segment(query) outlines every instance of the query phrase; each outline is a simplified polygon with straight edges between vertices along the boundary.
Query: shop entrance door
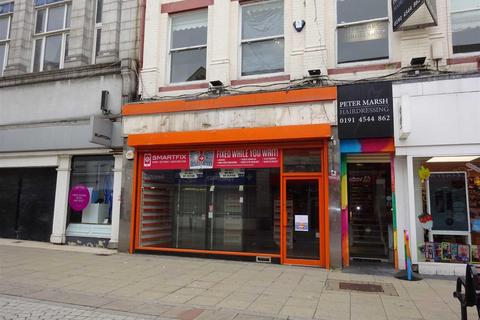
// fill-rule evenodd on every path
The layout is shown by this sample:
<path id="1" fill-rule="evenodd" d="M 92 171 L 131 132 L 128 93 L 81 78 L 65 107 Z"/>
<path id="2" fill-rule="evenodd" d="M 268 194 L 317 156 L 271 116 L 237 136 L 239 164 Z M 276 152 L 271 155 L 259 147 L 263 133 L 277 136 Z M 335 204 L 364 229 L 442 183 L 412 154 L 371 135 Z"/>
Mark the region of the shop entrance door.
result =
<path id="1" fill-rule="evenodd" d="M 393 262 L 393 240 L 392 207 L 391 178 L 390 163 L 349 163 L 347 167 L 348 177 L 348 196 L 350 260 L 373 260 L 389 262 Z"/>
<path id="2" fill-rule="evenodd" d="M 322 192 L 321 187 L 321 179 L 316 177 L 312 178 L 296 177 L 285 177 L 283 180 L 283 188 L 284 192 L 283 201 L 282 259 L 283 263 L 305 265 L 325 265 L 322 258 L 324 255 L 321 250 L 324 240 L 324 233 L 322 229 L 322 209 L 323 204 L 319 196 Z"/>

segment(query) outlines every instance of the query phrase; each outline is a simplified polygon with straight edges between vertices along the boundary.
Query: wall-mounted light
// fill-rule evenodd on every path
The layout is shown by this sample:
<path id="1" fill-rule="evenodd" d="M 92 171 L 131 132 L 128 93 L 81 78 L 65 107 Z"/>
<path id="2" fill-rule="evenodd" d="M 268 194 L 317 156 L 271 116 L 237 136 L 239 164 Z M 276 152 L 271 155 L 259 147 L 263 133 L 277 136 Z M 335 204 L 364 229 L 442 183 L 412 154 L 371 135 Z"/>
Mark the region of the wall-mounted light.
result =
<path id="1" fill-rule="evenodd" d="M 319 69 L 311 69 L 307 71 L 309 75 L 310 76 L 306 77 L 309 83 L 316 85 L 321 85 L 322 81 L 321 74 L 321 70 Z"/>
<path id="2" fill-rule="evenodd" d="M 308 69 L 309 76 L 313 77 L 318 76 L 322 75 L 321 74 L 321 70 L 319 69 L 310 69 L 309 71 Z"/>
<path id="3" fill-rule="evenodd" d="M 410 64 L 413 67 L 419 67 L 424 65 L 426 60 L 426 57 L 415 57 L 411 59 Z"/>
<path id="4" fill-rule="evenodd" d="M 225 88 L 225 87 L 222 81 L 218 80 L 214 80 L 209 82 L 209 92 L 217 94 L 224 92 Z"/>
<path id="5" fill-rule="evenodd" d="M 219 80 L 214 80 L 209 82 L 211 88 L 212 87 L 223 87 L 223 82 Z"/>

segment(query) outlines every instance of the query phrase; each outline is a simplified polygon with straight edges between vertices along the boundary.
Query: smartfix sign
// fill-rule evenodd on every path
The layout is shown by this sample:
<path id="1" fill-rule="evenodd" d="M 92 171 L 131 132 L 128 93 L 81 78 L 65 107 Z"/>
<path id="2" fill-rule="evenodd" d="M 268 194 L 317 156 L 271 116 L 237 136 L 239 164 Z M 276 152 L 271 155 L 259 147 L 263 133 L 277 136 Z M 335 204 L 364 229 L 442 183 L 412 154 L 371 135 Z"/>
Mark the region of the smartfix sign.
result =
<path id="1" fill-rule="evenodd" d="M 145 153 L 143 157 L 143 168 L 154 170 L 177 169 L 187 170 L 196 169 L 226 169 L 249 168 L 267 168 L 280 166 L 280 158 L 278 148 L 267 148 L 241 148 L 221 149 L 206 151 L 162 151 Z"/>
<path id="2" fill-rule="evenodd" d="M 372 83 L 362 83 L 338 86 L 337 91 L 337 105 L 338 125 L 339 139 L 345 139 L 374 138 L 380 138 L 393 137 L 393 116 L 392 93 L 392 86 L 391 82 L 376 82 Z"/>
<path id="3" fill-rule="evenodd" d="M 393 31 L 405 30 L 429 26 L 437 25 L 436 0 L 392 0 L 392 9 Z"/>

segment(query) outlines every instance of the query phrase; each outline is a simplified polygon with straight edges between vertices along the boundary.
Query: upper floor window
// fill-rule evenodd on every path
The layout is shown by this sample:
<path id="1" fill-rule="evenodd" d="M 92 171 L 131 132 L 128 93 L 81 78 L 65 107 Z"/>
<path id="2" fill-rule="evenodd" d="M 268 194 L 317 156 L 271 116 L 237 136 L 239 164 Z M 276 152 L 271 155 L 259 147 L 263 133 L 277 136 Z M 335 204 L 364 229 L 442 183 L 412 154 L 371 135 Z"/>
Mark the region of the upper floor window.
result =
<path id="1" fill-rule="evenodd" d="M 171 16 L 170 51 L 170 83 L 200 80 L 206 80 L 206 61 L 207 39 L 207 23 L 208 19 L 206 10 L 175 14 Z"/>
<path id="2" fill-rule="evenodd" d="M 451 13 L 452 35 L 453 53 L 463 53 L 480 51 L 480 0 L 451 0 Z"/>
<path id="3" fill-rule="evenodd" d="M 241 33 L 241 75 L 246 76 L 258 74 L 276 73 L 284 71 L 284 7 L 283 0 L 279 1 L 271 1 L 259 3 L 242 5 L 241 10 L 241 18 L 242 22 Z"/>
<path id="4" fill-rule="evenodd" d="M 68 40 L 70 28 L 71 3 L 66 1 L 50 0 L 35 0 L 36 7 L 35 8 L 36 15 L 34 35 L 34 46 L 32 64 L 32 71 L 34 72 L 61 69 L 63 66 L 65 58 L 68 54 Z"/>
<path id="5" fill-rule="evenodd" d="M 8 54 L 8 50 L 10 35 L 10 29 L 13 10 L 14 4 L 13 2 L 6 3 L 0 4 L 0 76 L 4 76 L 3 75 L 4 68 L 6 64 Z"/>
<path id="6" fill-rule="evenodd" d="M 97 0 L 96 2 L 95 17 L 95 26 L 94 30 L 92 58 L 92 63 L 95 63 L 98 55 L 100 51 L 101 35 L 102 27 L 103 5 L 103 0 Z"/>
<path id="7" fill-rule="evenodd" d="M 381 59 L 387 59 L 389 56 L 388 25 L 388 0 L 363 0 L 359 6 L 359 0 L 337 0 L 337 62 L 341 63 L 365 61 Z"/>

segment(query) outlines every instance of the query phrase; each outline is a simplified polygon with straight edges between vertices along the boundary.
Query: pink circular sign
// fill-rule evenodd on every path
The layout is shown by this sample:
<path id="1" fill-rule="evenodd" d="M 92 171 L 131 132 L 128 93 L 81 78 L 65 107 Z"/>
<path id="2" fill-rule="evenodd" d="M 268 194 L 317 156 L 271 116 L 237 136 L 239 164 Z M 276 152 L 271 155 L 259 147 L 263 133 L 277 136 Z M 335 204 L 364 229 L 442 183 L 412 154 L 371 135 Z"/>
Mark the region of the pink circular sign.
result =
<path id="1" fill-rule="evenodd" d="M 89 191 L 87 187 L 83 185 L 77 185 L 73 187 L 72 186 L 69 197 L 69 203 L 71 208 L 76 211 L 82 211 L 88 204 L 90 200 L 90 195 Z"/>

